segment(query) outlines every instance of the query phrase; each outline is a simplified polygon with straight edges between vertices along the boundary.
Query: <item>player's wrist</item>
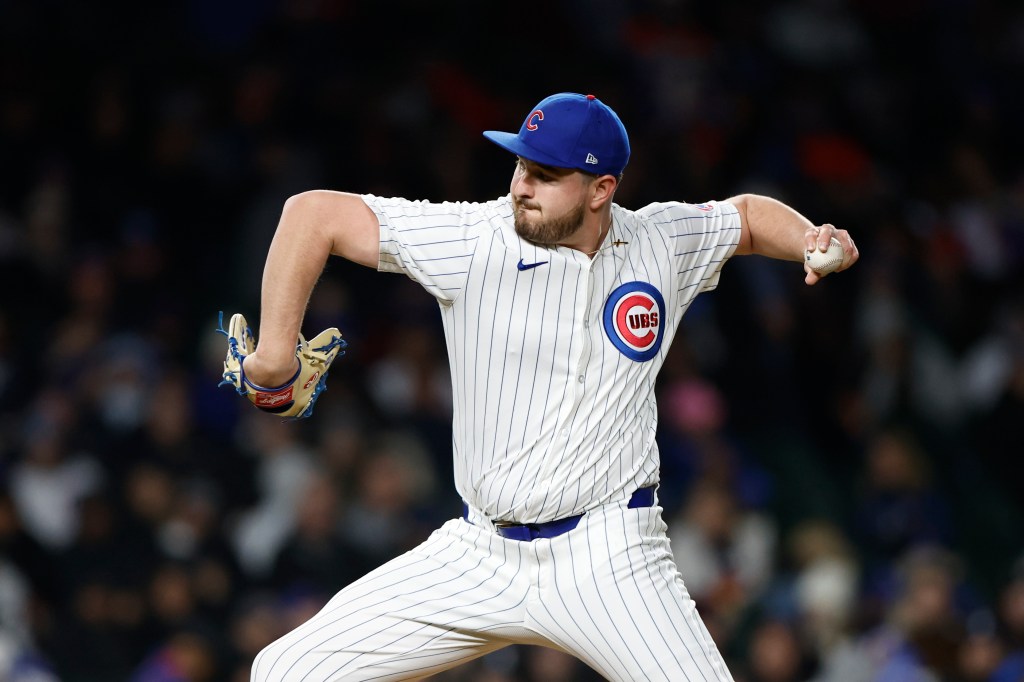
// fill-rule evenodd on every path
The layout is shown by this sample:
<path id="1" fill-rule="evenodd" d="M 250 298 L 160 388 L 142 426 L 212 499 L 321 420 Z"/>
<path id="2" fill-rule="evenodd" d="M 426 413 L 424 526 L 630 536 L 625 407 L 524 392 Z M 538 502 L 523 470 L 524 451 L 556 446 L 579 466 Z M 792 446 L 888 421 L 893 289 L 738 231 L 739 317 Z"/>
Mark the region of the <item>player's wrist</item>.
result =
<path id="1" fill-rule="evenodd" d="M 295 339 L 281 341 L 274 339 L 269 338 L 260 340 L 253 355 L 259 357 L 261 365 L 269 369 L 293 368 L 296 361 L 296 351 L 297 347 Z"/>
<path id="2" fill-rule="evenodd" d="M 293 380 L 300 364 L 294 353 L 286 357 L 265 357 L 262 351 L 258 351 L 244 359 L 243 368 L 245 378 L 250 384 L 264 388 L 273 388 L 282 386 Z"/>

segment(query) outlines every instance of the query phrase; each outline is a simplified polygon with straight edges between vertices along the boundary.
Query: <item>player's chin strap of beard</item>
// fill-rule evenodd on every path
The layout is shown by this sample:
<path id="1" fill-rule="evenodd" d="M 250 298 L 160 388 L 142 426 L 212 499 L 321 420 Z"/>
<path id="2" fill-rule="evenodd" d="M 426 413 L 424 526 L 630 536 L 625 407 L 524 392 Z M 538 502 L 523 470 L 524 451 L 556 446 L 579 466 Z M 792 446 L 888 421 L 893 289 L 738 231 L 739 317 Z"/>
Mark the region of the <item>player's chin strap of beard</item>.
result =
<path id="1" fill-rule="evenodd" d="M 566 533 L 576 528 L 585 513 L 579 514 L 548 522 L 529 524 L 524 524 L 505 522 L 494 522 L 493 526 L 496 533 L 507 539 L 527 542 L 539 539 L 550 539 Z M 627 508 L 631 509 L 652 507 L 655 503 L 655 494 L 656 486 L 648 486 L 639 489 L 634 492 L 627 503 Z M 463 518 L 468 522 L 473 523 L 469 505 L 463 501 Z"/>

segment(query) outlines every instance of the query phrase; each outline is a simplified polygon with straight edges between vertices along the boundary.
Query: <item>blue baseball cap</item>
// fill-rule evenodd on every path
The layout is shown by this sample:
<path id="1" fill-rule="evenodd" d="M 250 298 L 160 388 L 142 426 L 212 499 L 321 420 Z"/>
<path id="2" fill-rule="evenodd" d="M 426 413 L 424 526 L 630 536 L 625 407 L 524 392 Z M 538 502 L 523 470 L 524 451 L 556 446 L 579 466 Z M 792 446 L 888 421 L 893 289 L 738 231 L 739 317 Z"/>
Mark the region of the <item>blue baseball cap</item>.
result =
<path id="1" fill-rule="evenodd" d="M 615 112 L 591 94 L 559 93 L 548 97 L 538 103 L 526 118 L 518 134 L 496 131 L 484 131 L 483 136 L 506 150 L 535 163 L 561 168 L 571 168 L 598 175 L 610 174 L 618 176 L 626 166 L 630 153 L 628 136 L 624 126 Z"/>

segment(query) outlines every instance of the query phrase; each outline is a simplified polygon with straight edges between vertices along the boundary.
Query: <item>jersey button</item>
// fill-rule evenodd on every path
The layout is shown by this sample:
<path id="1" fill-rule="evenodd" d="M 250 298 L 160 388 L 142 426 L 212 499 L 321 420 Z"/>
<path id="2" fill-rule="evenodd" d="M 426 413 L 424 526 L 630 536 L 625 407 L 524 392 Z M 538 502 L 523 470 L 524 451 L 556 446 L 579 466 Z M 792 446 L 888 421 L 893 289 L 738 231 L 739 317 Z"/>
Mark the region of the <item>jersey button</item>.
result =
<path id="1" fill-rule="evenodd" d="M 589 328 L 589 319 L 588 319 L 584 321 L 584 326 L 585 328 Z"/>
<path id="2" fill-rule="evenodd" d="M 584 381 L 584 374 L 583 376 L 582 374 L 578 376 L 578 381 L 579 383 L 583 383 Z"/>

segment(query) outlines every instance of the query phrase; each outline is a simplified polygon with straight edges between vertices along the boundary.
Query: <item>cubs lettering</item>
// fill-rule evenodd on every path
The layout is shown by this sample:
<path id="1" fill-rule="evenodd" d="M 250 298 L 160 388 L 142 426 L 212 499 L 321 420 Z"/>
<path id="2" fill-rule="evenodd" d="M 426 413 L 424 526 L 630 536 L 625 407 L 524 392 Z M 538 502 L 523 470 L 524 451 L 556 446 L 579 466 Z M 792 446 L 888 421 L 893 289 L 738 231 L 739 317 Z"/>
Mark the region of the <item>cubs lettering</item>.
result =
<path id="1" fill-rule="evenodd" d="M 647 329 L 654 327 L 658 327 L 658 319 L 659 315 L 657 311 L 649 313 L 651 314 L 643 313 L 636 315 L 628 315 L 627 319 L 630 328 L 634 330 Z"/>

